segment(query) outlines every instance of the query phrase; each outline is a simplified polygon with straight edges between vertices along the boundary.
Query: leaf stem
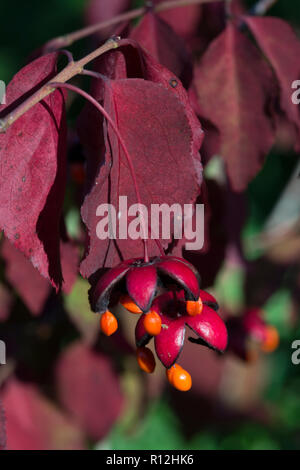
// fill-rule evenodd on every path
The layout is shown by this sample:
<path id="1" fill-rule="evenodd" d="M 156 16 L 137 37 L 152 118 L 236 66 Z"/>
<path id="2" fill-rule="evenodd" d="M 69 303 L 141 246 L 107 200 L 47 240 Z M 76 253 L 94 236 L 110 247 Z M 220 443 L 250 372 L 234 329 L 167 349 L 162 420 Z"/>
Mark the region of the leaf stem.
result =
<path id="1" fill-rule="evenodd" d="M 11 112 L 7 114 L 4 118 L 0 119 L 0 133 L 6 132 L 7 129 L 20 117 L 33 106 L 42 100 L 54 91 L 54 89 L 48 86 L 50 82 L 62 83 L 66 82 L 75 76 L 81 73 L 85 65 L 106 52 L 116 48 L 119 46 L 118 41 L 119 39 L 114 38 L 108 40 L 101 46 L 78 61 L 70 61 L 65 68 L 32 95 L 24 101 Z"/>
<path id="2" fill-rule="evenodd" d="M 95 106 L 98 111 L 102 114 L 111 126 L 115 133 L 123 150 L 128 164 L 135 189 L 136 196 L 138 203 L 138 205 L 142 205 L 141 198 L 136 178 L 135 172 L 131 158 L 126 146 L 125 142 L 122 137 L 115 123 L 111 117 L 104 108 L 98 101 L 85 91 L 74 85 L 66 83 L 54 82 L 48 84 L 48 88 L 65 88 L 75 92 L 87 99 L 91 104 Z M 145 226 L 145 222 L 142 211 L 140 211 L 142 224 L 144 248 L 144 261 L 147 262 L 149 261 L 148 248 L 148 243 L 146 231 Z"/>
<path id="3" fill-rule="evenodd" d="M 61 48 L 70 46 L 77 41 L 116 24 L 124 23 L 141 16 L 149 10 L 149 6 L 145 6 L 131 10 L 104 21 L 94 24 L 60 37 L 55 38 L 46 43 L 43 48 L 43 53 L 54 51 Z M 183 7 L 188 5 L 218 2 L 225 1 L 223 0 L 169 0 L 152 7 L 153 11 L 157 13 L 170 9 Z"/>

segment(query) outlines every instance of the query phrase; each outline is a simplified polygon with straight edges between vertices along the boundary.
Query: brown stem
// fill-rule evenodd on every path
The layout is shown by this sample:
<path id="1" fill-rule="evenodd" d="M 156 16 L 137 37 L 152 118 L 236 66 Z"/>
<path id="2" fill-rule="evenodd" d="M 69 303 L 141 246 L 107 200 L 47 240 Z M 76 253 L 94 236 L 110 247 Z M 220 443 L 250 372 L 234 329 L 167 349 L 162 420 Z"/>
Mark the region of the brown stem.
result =
<path id="1" fill-rule="evenodd" d="M 50 52 L 64 47 L 68 47 L 78 40 L 84 38 L 109 27 L 120 23 L 127 22 L 138 17 L 143 15 L 148 9 L 147 7 L 141 7 L 121 14 L 112 18 L 81 29 L 63 36 L 55 38 L 46 43 L 43 49 L 43 53 Z M 183 7 L 189 5 L 196 4 L 211 3 L 215 1 L 225 1 L 223 0 L 168 0 L 154 7 L 153 6 L 153 11 L 158 12 L 164 11 L 169 9 Z"/>
<path id="2" fill-rule="evenodd" d="M 106 43 L 89 54 L 78 61 L 72 61 L 60 72 L 36 92 L 18 106 L 11 112 L 2 119 L 0 121 L 0 133 L 5 132 L 11 124 L 12 124 L 27 111 L 33 106 L 53 92 L 55 88 L 48 87 L 50 82 L 62 83 L 66 82 L 75 76 L 81 73 L 85 65 L 106 52 L 110 50 L 118 47 L 118 39 L 109 39 Z"/>

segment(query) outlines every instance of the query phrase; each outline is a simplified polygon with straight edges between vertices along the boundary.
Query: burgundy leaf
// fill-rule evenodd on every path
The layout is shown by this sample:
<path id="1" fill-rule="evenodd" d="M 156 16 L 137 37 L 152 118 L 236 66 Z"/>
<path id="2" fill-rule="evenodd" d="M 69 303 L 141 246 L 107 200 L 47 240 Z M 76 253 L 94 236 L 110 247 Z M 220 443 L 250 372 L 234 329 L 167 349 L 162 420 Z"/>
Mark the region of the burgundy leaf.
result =
<path id="1" fill-rule="evenodd" d="M 202 161 L 204 168 L 212 156 L 219 155 L 220 151 L 220 134 L 217 128 L 209 121 L 201 117 L 201 124 L 204 132 L 205 138 L 202 145 L 201 150 Z M 201 110 L 199 104 L 197 93 L 194 84 L 188 89 L 189 100 L 197 116 L 201 116 Z"/>
<path id="2" fill-rule="evenodd" d="M 124 57 L 126 61 L 126 70 L 127 76 L 132 77 L 137 76 L 138 71 L 137 66 L 133 67 L 133 63 L 140 61 L 140 76 L 145 79 L 163 85 L 166 89 L 170 91 L 181 101 L 183 105 L 193 133 L 193 158 L 198 161 L 195 172 L 200 173 L 201 168 L 199 154 L 199 149 L 202 143 L 204 135 L 191 103 L 190 102 L 188 94 L 181 82 L 174 73 L 161 64 L 152 56 L 134 41 L 129 39 L 121 41 L 121 49 L 124 53 Z M 121 54 L 118 57 L 119 59 L 115 66 L 116 71 L 120 74 Z"/>
<path id="3" fill-rule="evenodd" d="M 0 225 L 11 242 L 26 256 L 45 278 L 49 278 L 51 282 L 57 289 L 62 283 L 59 248 L 59 224 L 61 208 L 63 201 L 65 185 L 65 155 L 66 133 L 64 103 L 64 97 L 61 91 L 56 91 L 33 107 L 8 128 L 6 133 L 0 135 L 0 156 L 1 160 L 0 183 Z M 10 111 L 26 97 L 55 74 L 57 54 L 50 54 L 40 58 L 29 64 L 19 71 L 7 87 L 7 106 L 0 106 L 0 118 Z"/>
<path id="4" fill-rule="evenodd" d="M 171 8 L 167 10 L 159 12 L 157 15 L 170 25 L 177 34 L 185 38 L 188 38 L 196 34 L 198 24 L 202 15 L 202 10 L 200 5 L 194 5 L 186 5 L 183 7 L 176 8 Z M 166 0 L 154 0 L 155 5 L 156 4 L 162 3 Z"/>
<path id="5" fill-rule="evenodd" d="M 201 126 L 191 103 L 187 92 L 178 78 L 169 70 L 155 60 L 155 58 L 142 48 L 134 41 L 130 40 L 122 40 L 119 54 L 115 56 L 114 67 L 111 63 L 111 69 L 114 70 L 115 76 L 122 77 L 140 77 L 153 82 L 160 84 L 177 97 L 184 106 L 184 110 L 192 131 L 192 154 L 195 170 L 195 177 L 200 185 L 202 181 L 202 167 L 199 152 L 204 136 Z M 121 50 L 124 54 L 120 54 Z M 139 63 L 139 67 L 136 65 Z"/>
<path id="6" fill-rule="evenodd" d="M 6 420 L 5 413 L 1 400 L 0 403 L 0 450 L 5 450 L 6 448 Z"/>
<path id="7" fill-rule="evenodd" d="M 100 439 L 107 434 L 118 417 L 122 408 L 123 400 L 118 379 L 108 359 L 104 356 L 92 351 L 87 347 L 80 343 L 76 343 L 64 351 L 57 365 L 56 371 L 57 387 L 60 400 L 63 405 L 74 417 L 85 431 L 94 439 Z"/>
<path id="8" fill-rule="evenodd" d="M 89 0 L 85 15 L 86 23 L 89 24 L 93 24 L 106 21 L 122 13 L 129 9 L 130 5 L 130 0 Z M 101 38 L 106 37 L 114 32 L 119 25 L 114 25 L 100 31 L 95 34 Z"/>
<path id="9" fill-rule="evenodd" d="M 7 446 L 7 450 L 80 450 L 84 449 L 84 436 L 77 426 L 47 399 L 41 395 L 37 388 L 33 385 L 22 383 L 15 379 L 11 379 L 2 392 L 2 398 L 6 416 Z"/>
<path id="10" fill-rule="evenodd" d="M 225 160 L 232 187 L 237 191 L 242 191 L 261 168 L 265 157 L 270 149 L 273 142 L 273 134 L 269 118 L 266 114 L 266 109 L 272 87 L 272 75 L 268 66 L 262 59 L 256 48 L 247 37 L 240 32 L 233 24 L 228 24 L 225 31 L 211 43 L 196 71 L 196 86 L 198 94 L 200 108 L 204 118 L 208 119 L 219 129 L 221 136 L 221 147 L 220 152 Z"/>
<path id="11" fill-rule="evenodd" d="M 162 85 L 139 79 L 105 81 L 105 94 L 104 105 L 106 110 L 117 124 L 118 129 L 126 145 L 134 167 L 141 196 L 141 202 L 149 209 L 151 204 L 191 203 L 195 201 L 199 190 L 200 172 L 195 176 L 196 156 L 196 146 L 193 138 L 196 131 L 192 128 L 181 101 Z M 81 265 L 82 274 L 88 277 L 103 265 L 110 266 L 117 264 L 120 260 L 120 254 L 125 258 L 141 257 L 143 248 L 141 241 L 131 240 L 100 240 L 95 233 L 99 218 L 95 216 L 98 204 L 110 202 L 119 212 L 117 195 L 126 195 L 128 207 L 137 202 L 134 185 L 126 158 L 113 129 L 108 125 L 106 136 L 106 162 L 101 167 L 92 191 L 87 195 L 82 210 L 82 217 L 88 228 L 90 240 L 89 253 Z M 157 254 L 156 244 L 150 239 L 150 256 Z M 103 173 L 106 177 L 111 166 L 109 176 L 103 184 Z M 201 165 L 198 156 L 197 163 Z M 166 173 L 169 179 L 166 183 Z M 168 241 L 162 240 L 165 245 Z"/>
<path id="12" fill-rule="evenodd" d="M 21 297 L 23 301 L 33 315 L 39 315 L 42 311 L 46 301 L 52 289 L 49 281 L 40 275 L 37 269 L 35 269 L 28 259 L 5 238 L 2 243 L 2 256 L 6 263 L 6 278 L 15 289 Z M 72 245 L 68 242 L 61 242 L 61 256 L 63 279 L 64 277 L 63 288 L 64 292 L 69 293 L 76 279 L 78 271 L 79 256 L 77 248 Z"/>
<path id="13" fill-rule="evenodd" d="M 159 63 L 149 54 L 138 45 L 134 40 L 121 40 L 118 50 L 105 54 L 95 61 L 95 71 L 112 79 L 133 78 L 142 78 L 162 85 L 179 99 L 183 105 L 185 113 L 191 127 L 192 133 L 192 157 L 195 170 L 194 175 L 200 187 L 202 180 L 202 166 L 199 151 L 203 138 L 203 133 L 201 126 L 189 101 L 188 94 L 177 77 L 171 72 Z M 78 124 L 78 131 L 80 139 L 82 143 L 87 160 L 87 191 L 88 193 L 96 182 L 99 191 L 109 172 L 110 168 L 106 164 L 106 172 L 103 167 L 97 180 L 95 180 L 100 168 L 105 162 L 105 153 L 103 133 L 103 119 L 99 112 L 88 102 L 79 117 Z M 103 80 L 93 80 L 91 91 L 92 96 L 96 99 L 102 101 L 104 97 L 104 87 Z M 90 194 L 88 194 L 85 202 L 84 207 L 88 207 Z"/>
<path id="14" fill-rule="evenodd" d="M 135 40 L 160 63 L 181 79 L 181 81 L 188 87 L 192 77 L 192 70 L 190 58 L 183 41 L 166 22 L 150 11 L 142 18 L 137 27 L 133 29 L 130 35 L 130 38 Z"/>
<path id="15" fill-rule="evenodd" d="M 275 71 L 280 87 L 280 102 L 282 110 L 285 112 L 288 118 L 294 125 L 299 136 L 300 128 L 300 116 L 299 107 L 293 103 L 291 97 L 293 91 L 291 87 L 293 82 L 300 79 L 300 65 L 299 61 L 300 53 L 300 42 L 288 23 L 278 18 L 274 18 L 270 17 L 262 18 L 246 16 L 244 19 L 249 27 L 259 45 Z M 297 141 L 300 146 L 300 141 L 298 136 Z"/>
<path id="16" fill-rule="evenodd" d="M 45 278 L 41 276 L 37 269 L 35 269 L 29 260 L 6 239 L 4 239 L 2 243 L 2 256 L 6 263 L 6 278 L 15 289 L 33 315 L 40 315 L 51 290 L 51 285 Z"/>

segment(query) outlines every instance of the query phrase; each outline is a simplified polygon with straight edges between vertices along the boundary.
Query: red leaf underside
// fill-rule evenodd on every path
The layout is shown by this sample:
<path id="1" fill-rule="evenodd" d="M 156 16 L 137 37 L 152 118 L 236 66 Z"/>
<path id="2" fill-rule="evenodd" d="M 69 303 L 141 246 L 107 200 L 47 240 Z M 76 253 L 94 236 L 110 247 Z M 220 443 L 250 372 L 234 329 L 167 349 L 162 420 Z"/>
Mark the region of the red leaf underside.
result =
<path id="1" fill-rule="evenodd" d="M 64 103 L 64 97 L 61 91 L 56 91 L 34 106 L 9 127 L 6 133 L 0 135 L 0 157 L 1 161 L 0 174 L 0 226 L 9 240 L 27 257 L 43 276 L 49 279 L 57 289 L 61 284 L 62 278 L 59 249 L 59 217 L 63 201 L 65 186 L 65 149 L 66 133 Z M 7 87 L 7 107 L 0 107 L 0 117 L 6 114 L 11 105 L 19 102 L 24 99 L 24 94 L 32 93 L 35 88 L 45 82 L 55 73 L 57 54 L 49 54 L 34 61 L 19 71 Z"/>
<path id="2" fill-rule="evenodd" d="M 247 37 L 237 30 L 232 24 L 228 24 L 225 31 L 212 42 L 196 70 L 196 79 L 195 84 L 197 89 L 200 107 L 203 117 L 209 120 L 219 129 L 221 136 L 221 147 L 220 152 L 226 163 L 229 176 L 233 189 L 240 191 L 244 190 L 248 184 L 261 168 L 265 158 L 273 143 L 273 133 L 269 117 L 266 113 L 266 109 L 272 89 L 272 75 L 268 66 L 262 59 L 256 48 Z"/>

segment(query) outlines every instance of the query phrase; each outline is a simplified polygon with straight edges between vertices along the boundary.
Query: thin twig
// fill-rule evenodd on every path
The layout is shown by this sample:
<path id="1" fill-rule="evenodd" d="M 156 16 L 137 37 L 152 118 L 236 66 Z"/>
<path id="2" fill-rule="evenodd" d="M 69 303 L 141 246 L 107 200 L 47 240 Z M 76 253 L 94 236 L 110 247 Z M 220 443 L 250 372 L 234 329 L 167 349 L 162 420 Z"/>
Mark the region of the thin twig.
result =
<path id="1" fill-rule="evenodd" d="M 81 75 L 91 76 L 92 77 L 97 79 L 101 79 L 104 80 L 108 78 L 106 77 L 100 73 L 95 71 L 84 69 L 81 71 Z"/>
<path id="2" fill-rule="evenodd" d="M 48 86 L 50 82 L 62 83 L 66 82 L 75 76 L 81 73 L 85 65 L 106 52 L 118 47 L 118 41 L 115 39 L 110 39 L 103 45 L 78 61 L 70 61 L 67 66 L 47 83 L 36 92 L 18 106 L 10 113 L 0 120 L 0 133 L 5 132 L 11 124 L 12 124 L 27 111 L 33 106 L 52 93 L 55 89 Z"/>
<path id="3" fill-rule="evenodd" d="M 97 23 L 73 32 L 66 35 L 55 38 L 46 43 L 43 48 L 43 53 L 50 52 L 61 48 L 70 46 L 77 41 L 116 24 L 124 23 L 141 16 L 148 11 L 148 6 L 145 6 L 123 13 L 108 20 Z M 188 5 L 197 4 L 211 3 L 215 1 L 225 1 L 223 0 L 169 0 L 153 7 L 153 11 L 160 12 L 170 9 L 183 7 Z"/>

